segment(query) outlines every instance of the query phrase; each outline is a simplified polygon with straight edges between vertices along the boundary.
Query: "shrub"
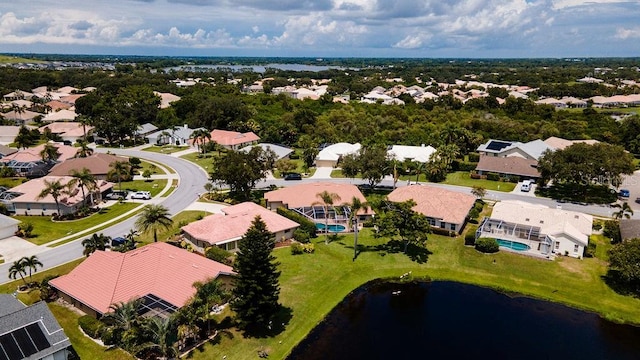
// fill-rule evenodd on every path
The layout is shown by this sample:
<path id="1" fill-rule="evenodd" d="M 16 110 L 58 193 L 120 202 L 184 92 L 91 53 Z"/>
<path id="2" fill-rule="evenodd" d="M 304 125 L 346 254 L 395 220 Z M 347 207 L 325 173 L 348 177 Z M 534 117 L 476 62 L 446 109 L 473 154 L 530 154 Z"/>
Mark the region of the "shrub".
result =
<path id="1" fill-rule="evenodd" d="M 104 345 L 109 346 L 114 345 L 119 341 L 121 333 L 115 329 L 111 328 L 105 327 L 101 335 L 101 339 L 104 344 Z"/>
<path id="2" fill-rule="evenodd" d="M 82 330 L 89 336 L 95 339 L 101 338 L 103 333 L 104 328 L 104 324 L 98 320 L 88 315 L 84 315 L 78 319 L 78 323 Z"/>
<path id="3" fill-rule="evenodd" d="M 470 246 L 475 245 L 475 236 L 477 229 L 477 227 L 473 226 L 469 226 L 467 229 L 464 240 L 465 240 L 465 245 L 466 245 Z"/>
<path id="4" fill-rule="evenodd" d="M 588 246 L 585 250 L 584 256 L 590 258 L 595 257 L 596 247 L 597 247 L 596 243 L 592 242 L 589 242 Z"/>
<path id="5" fill-rule="evenodd" d="M 608 220 L 604 222 L 604 227 L 603 234 L 604 236 L 610 239 L 611 243 L 614 244 L 618 243 L 621 241 L 621 237 L 619 225 L 618 221 L 614 220 Z"/>
<path id="6" fill-rule="evenodd" d="M 477 168 L 477 163 L 466 162 L 458 160 L 454 160 L 452 164 L 452 167 L 453 171 L 473 171 Z"/>
<path id="7" fill-rule="evenodd" d="M 456 235 L 455 231 L 450 231 L 452 230 L 445 229 L 438 227 L 431 227 L 431 232 L 435 234 L 440 235 L 446 236 L 453 237 Z"/>
<path id="8" fill-rule="evenodd" d="M 302 244 L 295 242 L 297 243 L 292 243 L 291 248 L 291 253 L 292 255 L 296 255 L 303 254 L 304 252 L 304 248 Z"/>
<path id="9" fill-rule="evenodd" d="M 301 243 L 305 243 L 309 242 L 310 238 L 310 235 L 305 231 L 298 229 L 296 229 L 293 234 L 293 238 L 297 241 Z"/>
<path id="10" fill-rule="evenodd" d="M 487 180 L 498 181 L 500 180 L 500 175 L 497 173 L 490 172 L 489 174 L 488 172 L 486 176 Z"/>
<path id="11" fill-rule="evenodd" d="M 9 212 L 5 204 L 4 203 L 0 203 L 0 214 L 5 215 L 9 215 Z"/>
<path id="12" fill-rule="evenodd" d="M 481 238 L 476 241 L 475 242 L 475 246 L 476 250 L 477 250 L 484 253 L 495 253 L 499 251 L 499 245 L 496 239 L 492 238 Z"/>
<path id="13" fill-rule="evenodd" d="M 473 207 L 469 213 L 469 218 L 474 220 L 478 218 L 480 214 L 480 213 L 477 208 Z"/>
<path id="14" fill-rule="evenodd" d="M 129 160 L 130 165 L 131 163 L 132 168 L 140 168 L 141 166 L 141 161 L 139 158 L 135 157 L 131 157 Z"/>
<path id="15" fill-rule="evenodd" d="M 594 221 L 592 228 L 594 231 L 598 231 L 602 229 L 603 226 L 601 222 L 599 221 Z"/>
<path id="16" fill-rule="evenodd" d="M 482 175 L 481 175 L 477 173 L 471 173 L 470 176 L 471 179 L 482 179 Z"/>
<path id="17" fill-rule="evenodd" d="M 205 256 L 209 259 L 222 263 L 229 265 L 233 262 L 231 261 L 233 254 L 219 247 L 215 246 L 210 246 L 212 247 L 207 248 L 205 252 Z"/>
<path id="18" fill-rule="evenodd" d="M 477 153 L 469 153 L 468 156 L 468 161 L 471 162 L 478 162 L 480 157 L 481 156 Z"/>
<path id="19" fill-rule="evenodd" d="M 308 243 L 310 244 L 304 244 L 302 245 L 305 253 L 314 253 L 315 251 L 315 245 L 312 243 Z"/>

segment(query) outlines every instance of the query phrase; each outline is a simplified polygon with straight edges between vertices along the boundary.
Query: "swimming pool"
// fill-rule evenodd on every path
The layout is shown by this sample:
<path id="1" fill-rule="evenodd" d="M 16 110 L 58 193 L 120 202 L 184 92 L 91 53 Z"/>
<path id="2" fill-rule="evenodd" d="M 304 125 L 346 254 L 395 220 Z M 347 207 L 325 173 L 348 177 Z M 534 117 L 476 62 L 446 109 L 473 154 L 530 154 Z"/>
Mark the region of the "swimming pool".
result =
<path id="1" fill-rule="evenodd" d="M 501 239 L 497 239 L 497 241 L 500 247 L 504 247 L 517 251 L 525 251 L 530 249 L 530 246 L 527 245 L 522 243 L 506 240 Z"/>
<path id="2" fill-rule="evenodd" d="M 345 231 L 346 227 L 342 225 L 336 224 L 329 224 L 328 227 L 328 231 L 331 232 L 341 232 Z M 325 227 L 325 224 L 320 223 L 316 223 L 316 228 L 321 231 L 324 231 Z"/>

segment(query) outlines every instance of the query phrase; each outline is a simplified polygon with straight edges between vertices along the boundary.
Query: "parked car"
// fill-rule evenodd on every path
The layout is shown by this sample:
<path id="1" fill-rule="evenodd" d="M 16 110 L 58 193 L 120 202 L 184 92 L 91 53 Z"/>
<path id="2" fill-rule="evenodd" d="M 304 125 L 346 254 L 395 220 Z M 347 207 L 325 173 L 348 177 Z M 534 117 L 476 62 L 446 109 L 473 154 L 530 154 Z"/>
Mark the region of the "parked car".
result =
<path id="1" fill-rule="evenodd" d="M 637 197 L 635 200 L 635 202 L 640 204 L 640 197 Z"/>
<path id="2" fill-rule="evenodd" d="M 530 191 L 531 188 L 533 183 L 531 180 L 524 180 L 521 186 L 521 190 L 522 192 L 526 192 Z"/>
<path id="3" fill-rule="evenodd" d="M 302 180 L 302 178 L 301 174 L 297 173 L 288 173 L 284 176 L 284 180 Z"/>
<path id="4" fill-rule="evenodd" d="M 113 190 L 112 192 L 106 195 L 105 194 L 105 199 L 110 200 L 121 200 L 126 199 L 128 195 L 128 191 L 122 190 Z"/>
<path id="5" fill-rule="evenodd" d="M 130 197 L 132 199 L 138 199 L 147 200 L 151 199 L 151 196 L 149 191 L 138 191 L 133 193 L 132 193 Z"/>
<path id="6" fill-rule="evenodd" d="M 630 196 L 630 191 L 626 189 L 621 189 L 618 194 L 619 197 L 622 198 L 629 198 Z"/>

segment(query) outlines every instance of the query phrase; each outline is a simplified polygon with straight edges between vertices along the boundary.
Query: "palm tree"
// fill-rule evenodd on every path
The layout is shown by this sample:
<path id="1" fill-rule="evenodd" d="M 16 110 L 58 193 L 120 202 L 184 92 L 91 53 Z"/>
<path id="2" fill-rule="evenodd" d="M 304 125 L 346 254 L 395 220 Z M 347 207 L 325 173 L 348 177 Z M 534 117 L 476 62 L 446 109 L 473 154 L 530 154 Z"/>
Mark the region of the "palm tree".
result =
<path id="1" fill-rule="evenodd" d="M 21 260 L 14 261 L 12 265 L 9 269 L 9 277 L 15 280 L 19 275 L 22 280 L 23 281 L 25 286 L 27 286 L 27 284 L 24 278 L 26 274 L 26 267 L 23 261 L 23 259 L 19 259 Z"/>
<path id="2" fill-rule="evenodd" d="M 83 142 L 86 143 L 87 143 L 87 139 L 86 126 L 90 124 L 91 120 L 89 117 L 82 115 L 78 115 L 75 120 L 79 122 L 82 125 L 83 129 Z"/>
<path id="3" fill-rule="evenodd" d="M 142 346 L 141 349 L 151 349 L 156 350 L 161 359 L 170 359 L 175 357 L 178 353 L 176 348 L 174 345 L 176 341 L 176 332 L 172 318 L 166 319 L 161 319 L 154 317 L 144 323 L 144 327 L 150 335 L 150 342 Z"/>
<path id="4" fill-rule="evenodd" d="M 76 155 L 76 157 L 84 158 L 92 155 L 94 151 L 93 149 L 89 147 L 87 142 L 85 141 L 80 141 L 79 144 L 80 145 L 78 151 Z"/>
<path id="5" fill-rule="evenodd" d="M 61 195 L 68 193 L 68 188 L 64 185 L 58 180 L 52 181 L 44 180 L 45 188 L 41 191 L 37 197 L 37 199 L 42 199 L 50 194 L 52 196 L 56 204 L 57 210 L 57 214 L 60 215 L 60 209 L 59 200 L 58 200 Z"/>
<path id="6" fill-rule="evenodd" d="M 131 338 L 128 333 L 132 331 L 135 328 L 139 318 L 138 311 L 142 302 L 142 299 L 136 299 L 128 302 L 120 302 L 112 304 L 109 307 L 110 312 L 103 316 L 103 320 L 110 325 L 111 329 L 122 335 L 117 337 L 121 339 L 121 344 L 127 349 L 129 349 L 131 344 L 135 339 Z"/>
<path id="7" fill-rule="evenodd" d="M 43 161 L 52 162 L 56 161 L 60 157 L 61 153 L 59 152 L 58 147 L 50 143 L 46 143 L 48 144 L 45 144 L 43 149 L 40 153 L 40 155 Z"/>
<path id="8" fill-rule="evenodd" d="M 623 218 L 630 219 L 631 217 L 634 213 L 630 206 L 629 206 L 627 202 L 623 202 L 622 204 L 615 204 L 611 206 L 619 209 L 621 209 L 620 210 L 613 213 L 612 215 L 614 219 L 618 219 L 618 220 Z"/>
<path id="9" fill-rule="evenodd" d="M 313 205 L 321 205 L 323 206 L 325 221 L 325 225 L 324 229 L 325 233 L 325 243 L 328 244 L 328 227 L 329 207 L 332 207 L 334 203 L 341 200 L 340 196 L 335 193 L 331 193 L 326 190 L 322 192 L 315 195 L 321 200 L 312 204 Z"/>
<path id="10" fill-rule="evenodd" d="M 136 242 L 135 238 L 138 234 L 138 232 L 134 229 L 130 229 L 129 233 L 125 235 L 125 241 L 121 244 L 117 246 L 112 248 L 113 251 L 121 252 L 123 253 L 132 250 L 136 249 L 137 245 L 137 240 Z"/>
<path id="11" fill-rule="evenodd" d="M 82 240 L 81 244 L 84 248 L 83 255 L 88 256 L 94 252 L 99 250 L 103 251 L 107 249 L 111 241 L 111 238 L 100 233 L 101 234 L 94 234 L 89 238 Z"/>
<path id="12" fill-rule="evenodd" d="M 72 169 L 70 174 L 72 178 L 68 183 L 70 187 L 78 186 L 81 188 L 83 199 L 86 203 L 85 187 L 89 190 L 93 192 L 97 185 L 96 179 L 88 168 L 84 168 L 80 171 L 76 170 L 77 169 Z"/>
<path id="13" fill-rule="evenodd" d="M 194 131 L 192 135 L 194 140 L 194 144 L 198 147 L 198 151 L 202 151 L 203 155 L 205 152 L 205 142 L 208 138 L 209 142 L 211 139 L 211 133 L 209 132 L 205 129 L 198 129 Z"/>
<path id="14" fill-rule="evenodd" d="M 32 272 L 37 272 L 38 267 L 43 267 L 43 264 L 41 263 L 36 255 L 33 255 L 29 257 L 24 257 L 19 260 L 26 267 L 24 268 L 28 268 L 30 283 L 32 279 Z"/>
<path id="15" fill-rule="evenodd" d="M 116 161 L 108 165 L 112 168 L 109 172 L 110 176 L 117 177 L 118 184 L 119 186 L 119 190 L 122 190 L 121 183 L 123 175 L 124 176 L 130 173 L 131 169 L 131 167 L 129 163 L 125 161 Z"/>
<path id="16" fill-rule="evenodd" d="M 165 140 L 171 138 L 171 133 L 165 130 L 166 131 L 162 131 L 159 137 L 161 140 L 157 141 L 161 144 L 158 145 L 165 145 Z"/>
<path id="17" fill-rule="evenodd" d="M 140 215 L 137 219 L 135 223 L 136 228 L 142 233 L 153 232 L 154 242 L 157 242 L 157 231 L 162 228 L 168 230 L 174 222 L 170 217 L 168 209 L 161 205 L 155 205 L 151 204 L 144 207 Z"/>
<path id="18" fill-rule="evenodd" d="M 354 230 L 354 256 L 353 260 L 355 260 L 357 256 L 358 229 L 358 217 L 357 213 L 361 210 L 367 211 L 369 208 L 369 203 L 361 201 L 357 196 L 353 196 L 350 203 L 343 204 L 350 208 L 349 221 L 351 226 Z"/>

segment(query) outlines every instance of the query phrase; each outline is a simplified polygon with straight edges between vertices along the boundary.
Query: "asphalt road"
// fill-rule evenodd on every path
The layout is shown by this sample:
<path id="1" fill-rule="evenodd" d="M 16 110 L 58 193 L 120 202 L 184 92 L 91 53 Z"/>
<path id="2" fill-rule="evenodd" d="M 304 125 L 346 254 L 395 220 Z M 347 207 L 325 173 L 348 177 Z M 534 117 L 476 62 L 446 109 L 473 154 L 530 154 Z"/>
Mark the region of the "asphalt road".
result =
<path id="1" fill-rule="evenodd" d="M 176 170 L 180 177 L 179 186 L 166 198 L 159 203 L 168 208 L 169 212 L 173 215 L 181 211 L 195 201 L 198 193 L 204 193 L 203 185 L 207 182 L 207 174 L 198 166 L 182 159 L 162 154 L 120 149 L 109 149 L 111 153 L 128 156 L 134 156 L 151 160 L 164 164 Z M 82 238 L 51 249 L 38 254 L 38 258 L 43 264 L 42 270 L 54 267 L 82 257 L 83 248 L 81 240 L 92 235 L 88 234 Z M 133 228 L 136 217 L 127 219 L 99 232 L 112 237 L 121 236 Z M 0 264 L 0 284 L 9 281 L 8 272 L 11 263 Z M 97 149 L 105 153 L 107 149 Z"/>

